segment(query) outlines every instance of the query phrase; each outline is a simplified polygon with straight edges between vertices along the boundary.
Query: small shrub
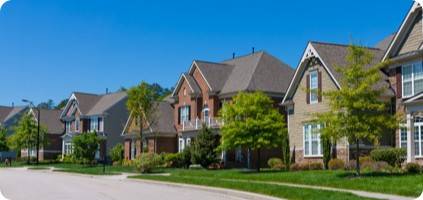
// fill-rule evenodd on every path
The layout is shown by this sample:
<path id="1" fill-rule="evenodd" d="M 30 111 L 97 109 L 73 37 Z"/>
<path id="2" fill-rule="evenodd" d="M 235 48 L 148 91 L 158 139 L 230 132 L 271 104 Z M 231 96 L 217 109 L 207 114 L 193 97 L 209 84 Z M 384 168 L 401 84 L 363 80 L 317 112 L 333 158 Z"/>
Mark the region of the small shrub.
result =
<path id="1" fill-rule="evenodd" d="M 128 160 L 126 159 L 122 161 L 122 166 L 129 167 L 133 167 L 134 165 L 134 164 L 133 160 Z"/>
<path id="2" fill-rule="evenodd" d="M 331 159 L 328 164 L 329 169 L 331 170 L 335 170 L 344 169 L 345 167 L 345 162 L 343 160 L 339 159 Z"/>
<path id="3" fill-rule="evenodd" d="M 291 165 L 290 168 L 291 171 L 298 171 L 303 170 L 301 164 L 297 163 L 295 163 Z"/>
<path id="4" fill-rule="evenodd" d="M 192 145 L 191 152 L 191 161 L 192 163 L 201 165 L 203 168 L 207 168 L 209 165 L 218 161 L 218 157 L 217 153 L 215 149 L 219 146 L 219 137 L 215 134 L 212 131 L 208 126 L 204 125 L 203 126 L 193 143 Z"/>
<path id="5" fill-rule="evenodd" d="M 185 147 L 183 151 L 180 153 L 179 154 L 181 163 L 179 164 L 181 164 L 183 168 L 190 168 L 188 167 L 192 164 L 191 159 L 191 148 L 192 147 L 188 146 L 186 147 Z"/>
<path id="6" fill-rule="evenodd" d="M 60 161 L 63 163 L 69 164 L 76 163 L 77 163 L 77 161 L 74 157 L 73 155 L 63 155 L 65 156 L 61 157 Z"/>
<path id="7" fill-rule="evenodd" d="M 362 158 L 361 156 L 359 160 L 360 164 L 361 165 L 367 163 L 371 163 L 372 161 L 371 157 L 369 156 L 362 156 Z"/>
<path id="8" fill-rule="evenodd" d="M 150 173 L 155 169 L 160 167 L 163 163 L 163 159 L 161 155 L 150 153 L 143 153 L 134 160 L 134 164 L 137 170 L 142 173 Z"/>
<path id="9" fill-rule="evenodd" d="M 268 160 L 268 164 L 271 169 L 276 170 L 280 170 L 284 168 L 285 167 L 281 159 L 279 158 L 272 158 Z"/>
<path id="10" fill-rule="evenodd" d="M 406 167 L 406 171 L 409 173 L 420 173 L 422 171 L 422 167 L 419 164 L 415 163 L 407 163 L 405 169 Z"/>
<path id="11" fill-rule="evenodd" d="M 397 148 L 380 148 L 372 151 L 371 151 L 370 155 L 372 160 L 375 161 L 383 161 L 388 163 L 389 165 L 394 166 L 399 166 L 405 161 L 406 155 L 406 151 L 405 149 Z"/>
<path id="12" fill-rule="evenodd" d="M 164 160 L 164 167 L 169 168 L 176 168 L 180 167 L 179 165 L 180 161 L 180 157 L 178 153 L 167 153 L 169 154 L 164 154 L 163 158 Z"/>
<path id="13" fill-rule="evenodd" d="M 393 169 L 393 167 L 386 162 L 384 161 L 379 161 L 377 162 L 373 162 L 372 167 L 372 172 L 391 172 Z"/>
<path id="14" fill-rule="evenodd" d="M 118 166 L 120 162 L 120 164 L 121 164 L 124 157 L 124 148 L 123 144 L 118 144 L 116 145 L 112 148 L 110 152 L 110 156 L 113 162 L 114 165 L 116 163 Z"/>
<path id="15" fill-rule="evenodd" d="M 319 162 L 312 162 L 310 163 L 309 164 L 309 169 L 312 170 L 323 170 L 323 164 Z"/>

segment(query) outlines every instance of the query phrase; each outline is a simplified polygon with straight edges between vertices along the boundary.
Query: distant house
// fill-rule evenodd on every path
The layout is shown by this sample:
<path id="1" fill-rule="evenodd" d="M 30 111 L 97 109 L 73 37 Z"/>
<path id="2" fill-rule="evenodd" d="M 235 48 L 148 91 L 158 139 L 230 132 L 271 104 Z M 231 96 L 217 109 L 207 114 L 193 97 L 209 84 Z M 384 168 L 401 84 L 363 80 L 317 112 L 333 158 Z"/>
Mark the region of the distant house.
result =
<path id="1" fill-rule="evenodd" d="M 47 142 L 47 146 L 40 145 L 39 154 L 39 160 L 47 160 L 56 159 L 58 155 L 61 155 L 62 151 L 62 139 L 61 137 L 64 133 L 64 126 L 60 119 L 61 110 L 56 110 L 40 109 L 40 125 L 47 129 L 46 138 Z M 29 150 L 25 149 L 21 150 L 21 157 L 27 157 L 29 153 L 29 157 L 36 157 L 36 149 L 35 147 Z M 37 109 L 33 109 L 31 108 L 28 113 L 33 117 L 34 121 L 37 121 L 38 112 Z"/>
<path id="2" fill-rule="evenodd" d="M 28 107 L 24 106 L 14 107 L 0 106 L 0 125 L 7 129 L 9 135 L 13 133 L 14 131 L 13 129 L 16 124 L 17 124 L 21 117 L 28 109 Z"/>
<path id="3" fill-rule="evenodd" d="M 172 95 L 175 101 L 173 104 L 174 110 L 174 122 L 178 135 L 178 150 L 182 151 L 185 147 L 190 145 L 197 135 L 203 124 L 211 128 L 217 134 L 219 134 L 219 130 L 222 125 L 222 121 L 218 117 L 218 113 L 225 101 L 230 101 L 232 97 L 241 92 L 248 92 L 261 91 L 270 97 L 275 101 L 275 107 L 283 98 L 292 76 L 294 70 L 289 66 L 273 56 L 265 52 L 258 52 L 248 55 L 221 62 L 214 62 L 194 60 L 188 71 L 180 76 Z M 222 157 L 225 162 L 245 166 L 247 154 L 244 148 L 236 151 L 226 152 Z M 271 151 L 263 153 L 262 157 L 264 161 L 266 156 L 278 156 L 281 154 L 276 151 Z"/>
<path id="4" fill-rule="evenodd" d="M 138 154 L 139 156 L 141 152 L 164 153 L 173 153 L 177 152 L 177 133 L 173 121 L 173 114 L 174 110 L 170 102 L 165 101 L 161 101 L 156 103 L 154 112 L 151 121 L 144 125 L 143 133 L 143 137 L 141 140 L 139 136 L 140 132 L 139 120 L 131 114 L 128 119 L 122 134 L 124 138 L 124 155 L 125 159 L 135 159 Z M 141 150 L 141 146 L 145 148 Z"/>
<path id="5" fill-rule="evenodd" d="M 319 42 L 309 42 L 305 50 L 301 60 L 296 70 L 282 103 L 287 112 L 287 121 L 291 151 L 296 150 L 294 151 L 296 162 L 322 161 L 323 153 L 323 147 L 321 142 L 319 129 L 323 126 L 313 122 L 314 117 L 312 113 L 320 113 L 329 111 L 329 101 L 321 94 L 328 91 L 337 90 L 343 86 L 339 83 L 343 75 L 335 70 L 335 67 L 344 67 L 347 63 L 345 59 L 348 54 L 348 45 Z M 347 139 L 342 139 L 336 143 L 336 154 L 338 158 L 348 161 L 352 157 Z M 386 88 L 386 92 L 383 98 L 391 99 L 394 95 L 389 85 L 387 76 L 381 72 L 382 79 L 376 86 Z M 372 48 L 367 48 L 374 56 L 373 63 L 377 64 L 382 58 L 385 49 Z M 369 150 L 372 146 L 364 142 L 361 147 Z M 390 144 L 389 138 L 385 139 L 382 144 Z M 386 45 L 385 42 L 380 44 L 381 48 Z"/>
<path id="6" fill-rule="evenodd" d="M 70 97 L 68 102 L 60 116 L 61 121 L 64 123 L 65 129 L 65 133 L 62 137 L 63 141 L 62 146 L 62 154 L 66 155 L 72 153 L 72 138 L 76 135 L 91 132 L 95 132 L 106 141 L 101 144 L 99 150 L 96 155 L 96 159 L 102 159 L 106 152 L 106 148 L 108 150 L 117 144 L 122 142 L 121 132 L 125 125 L 125 123 L 128 117 L 128 112 L 126 106 L 127 97 L 126 92 L 111 93 L 102 95 L 74 92 Z"/>
<path id="7" fill-rule="evenodd" d="M 403 118 L 402 122 L 395 136 L 395 141 L 396 147 L 407 149 L 407 162 L 418 162 L 423 164 L 423 32 L 422 7 L 419 3 L 415 2 L 412 6 L 392 40 L 389 44 L 387 50 L 383 56 L 383 60 L 389 60 L 391 65 L 384 69 L 389 76 L 391 86 L 395 92 L 396 96 L 394 100 L 396 112 L 402 114 Z"/>

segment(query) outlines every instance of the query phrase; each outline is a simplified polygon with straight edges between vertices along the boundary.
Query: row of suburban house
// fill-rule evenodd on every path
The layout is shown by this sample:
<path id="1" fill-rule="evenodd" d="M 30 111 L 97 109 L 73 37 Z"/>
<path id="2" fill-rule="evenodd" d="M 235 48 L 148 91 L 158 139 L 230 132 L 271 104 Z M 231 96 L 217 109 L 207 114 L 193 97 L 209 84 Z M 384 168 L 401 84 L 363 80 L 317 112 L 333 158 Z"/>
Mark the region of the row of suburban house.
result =
<path id="1" fill-rule="evenodd" d="M 218 113 L 225 101 L 230 101 L 232 97 L 241 91 L 249 92 L 262 91 L 275 101 L 275 105 L 286 118 L 291 150 L 297 162 L 318 161 L 322 160 L 322 146 L 319 134 L 320 125 L 312 122 L 312 113 L 328 111 L 328 100 L 320 93 L 341 88 L 340 80 L 342 75 L 335 70 L 335 66 L 342 66 L 346 64 L 345 58 L 348 52 L 348 45 L 319 42 L 309 42 L 295 71 L 289 66 L 272 55 L 262 51 L 220 62 L 194 60 L 186 73 L 181 74 L 172 94 L 164 100 L 157 103 L 156 121 L 145 127 L 143 139 L 138 138 L 139 128 L 138 121 L 133 118 L 126 108 L 126 92 L 113 93 L 101 95 L 76 92 L 72 94 L 64 110 L 41 110 L 41 123 L 48 128 L 51 141 L 41 152 L 41 158 L 52 158 L 60 154 L 68 154 L 72 152 L 72 136 L 95 130 L 100 136 L 106 138 L 97 155 L 100 160 L 108 149 L 119 143 L 124 143 L 125 159 L 133 159 L 143 151 L 159 153 L 181 151 L 193 141 L 203 125 L 210 126 L 217 134 L 222 124 L 218 117 Z M 374 56 L 374 64 L 390 59 L 390 65 L 380 71 L 382 78 L 377 86 L 387 89 L 383 96 L 392 103 L 391 113 L 402 113 L 404 118 L 395 134 L 386 134 L 379 143 L 384 146 L 393 146 L 407 149 L 407 162 L 423 162 L 423 43 L 422 6 L 415 2 L 397 32 L 385 38 L 376 46 L 368 49 Z M 35 115 L 36 111 L 23 107 L 0 107 L 0 122 L 3 126 L 10 127 L 18 120 L 20 115 L 29 112 Z M 222 153 L 222 158 L 225 162 L 240 166 L 246 163 L 247 151 L 241 148 L 235 151 Z M 350 149 L 350 144 L 345 139 L 336 143 L 337 158 L 348 160 L 355 156 Z M 268 149 L 260 157 L 271 157 L 281 155 L 278 149 Z M 372 148 L 371 144 L 363 143 L 361 148 L 369 150 Z M 22 151 L 23 156 L 35 153 Z"/>

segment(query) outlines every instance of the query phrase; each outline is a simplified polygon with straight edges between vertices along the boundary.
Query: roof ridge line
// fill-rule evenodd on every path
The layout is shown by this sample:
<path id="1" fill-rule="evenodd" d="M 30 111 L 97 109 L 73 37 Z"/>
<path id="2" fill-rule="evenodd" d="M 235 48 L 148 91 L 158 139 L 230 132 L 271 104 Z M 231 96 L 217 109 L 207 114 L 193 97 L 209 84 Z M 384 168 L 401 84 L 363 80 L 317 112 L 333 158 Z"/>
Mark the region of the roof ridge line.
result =
<path id="1" fill-rule="evenodd" d="M 248 90 L 248 87 L 249 89 L 252 83 L 253 77 L 256 73 L 257 69 L 259 65 L 262 60 L 262 58 L 265 52 L 263 51 L 261 51 L 257 62 L 255 66 L 254 65 L 254 70 L 249 79 L 248 84 L 246 89 Z"/>
<path id="2" fill-rule="evenodd" d="M 259 51 L 255 51 L 257 52 L 242 55 L 237 57 L 235 55 L 235 58 L 228 59 L 221 61 L 222 63 L 235 60 L 247 57 L 252 56 L 256 54 L 261 54 L 265 53 L 265 50 L 261 50 Z"/>
<path id="3" fill-rule="evenodd" d="M 316 44 L 328 45 L 339 46 L 344 47 L 348 47 L 351 45 L 347 44 L 335 43 L 331 42 L 315 41 L 312 40 L 308 42 Z M 361 45 L 357 45 L 357 46 L 362 47 L 368 49 L 375 50 L 384 51 L 380 49 L 379 48 L 366 46 Z"/>

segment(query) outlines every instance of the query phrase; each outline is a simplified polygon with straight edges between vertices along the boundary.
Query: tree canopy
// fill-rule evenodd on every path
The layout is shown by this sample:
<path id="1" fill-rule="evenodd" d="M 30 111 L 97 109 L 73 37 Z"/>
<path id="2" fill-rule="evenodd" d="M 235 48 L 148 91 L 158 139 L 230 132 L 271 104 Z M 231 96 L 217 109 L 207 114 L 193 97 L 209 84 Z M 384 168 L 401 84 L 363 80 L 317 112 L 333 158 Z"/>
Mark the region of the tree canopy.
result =
<path id="1" fill-rule="evenodd" d="M 281 147 L 283 141 L 283 137 L 287 131 L 285 127 L 285 123 L 283 115 L 274 107 L 274 103 L 268 96 L 261 92 L 247 93 L 241 92 L 233 97 L 232 101 L 225 103 L 220 113 L 224 123 L 223 127 L 221 129 L 221 141 L 220 148 L 224 150 L 237 148 L 241 147 L 259 151 L 263 148 L 268 148 Z"/>
<path id="2" fill-rule="evenodd" d="M 373 54 L 366 49 L 358 46 L 350 46 L 348 56 L 345 57 L 347 65 L 335 67 L 341 75 L 340 83 L 341 87 L 339 90 L 333 90 L 322 93 L 328 101 L 330 111 L 323 113 L 315 113 L 318 122 L 324 124 L 320 134 L 330 136 L 334 141 L 343 138 L 347 138 L 349 142 L 357 145 L 356 152 L 359 156 L 359 143 L 363 141 L 371 141 L 377 144 L 382 134 L 390 132 L 396 128 L 398 124 L 398 117 L 389 113 L 390 97 L 384 96 L 386 89 L 378 83 L 381 78 L 381 74 L 380 69 L 388 63 L 380 63 L 373 66 Z M 359 158 L 357 155 L 357 174 L 360 174 L 359 167 Z"/>
<path id="3" fill-rule="evenodd" d="M 7 129 L 3 127 L 0 124 L 0 152 L 3 151 L 8 151 L 9 149 L 7 142 Z"/>

